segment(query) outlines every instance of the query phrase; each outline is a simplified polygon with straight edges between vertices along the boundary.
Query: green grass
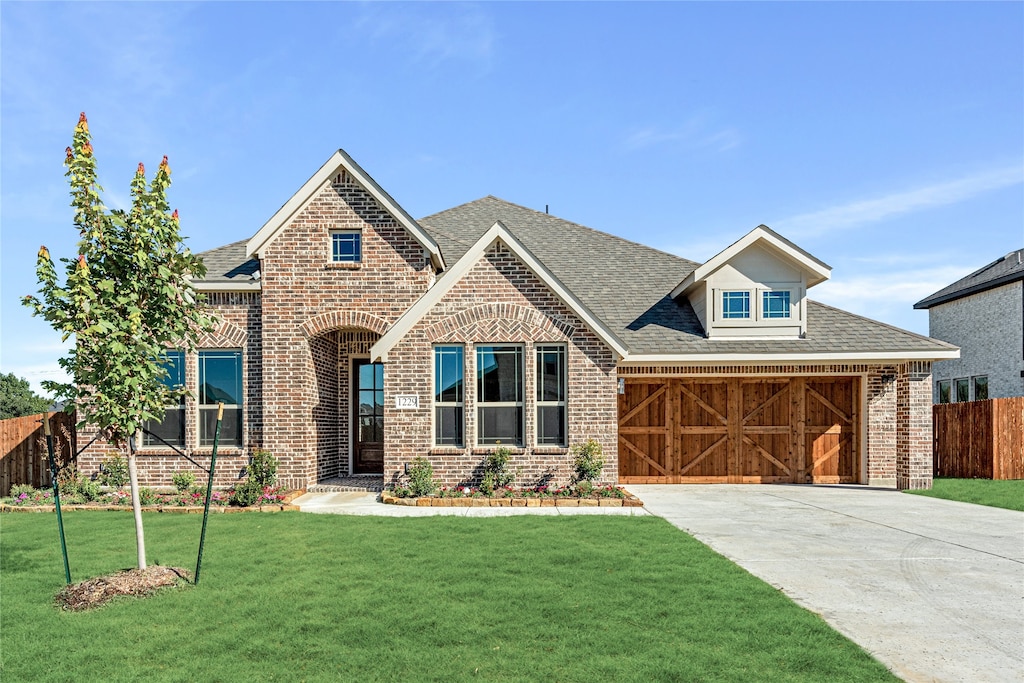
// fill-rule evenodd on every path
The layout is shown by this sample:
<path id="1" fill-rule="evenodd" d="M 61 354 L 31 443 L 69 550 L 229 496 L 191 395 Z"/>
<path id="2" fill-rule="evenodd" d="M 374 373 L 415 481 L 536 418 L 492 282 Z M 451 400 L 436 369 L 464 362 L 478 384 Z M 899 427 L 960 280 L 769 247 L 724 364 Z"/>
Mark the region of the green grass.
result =
<path id="1" fill-rule="evenodd" d="M 909 493 L 1020 511 L 1024 511 L 1024 480 L 1000 480 L 935 478 L 932 489 L 905 491 Z"/>
<path id="2" fill-rule="evenodd" d="M 281 513 L 217 515 L 210 519 L 200 586 L 167 589 L 147 599 L 122 598 L 92 612 L 72 613 L 57 610 L 51 602 L 64 580 L 53 514 L 6 514 L 0 517 L 0 681 L 588 681 L 896 681 L 885 668 L 819 618 L 661 519 L 593 516 L 472 519 L 438 517 L 402 519 Z M 74 581 L 132 566 L 134 554 L 132 515 L 109 512 L 72 512 L 64 515 Z M 190 515 L 146 514 L 150 562 L 193 569 L 201 519 Z"/>

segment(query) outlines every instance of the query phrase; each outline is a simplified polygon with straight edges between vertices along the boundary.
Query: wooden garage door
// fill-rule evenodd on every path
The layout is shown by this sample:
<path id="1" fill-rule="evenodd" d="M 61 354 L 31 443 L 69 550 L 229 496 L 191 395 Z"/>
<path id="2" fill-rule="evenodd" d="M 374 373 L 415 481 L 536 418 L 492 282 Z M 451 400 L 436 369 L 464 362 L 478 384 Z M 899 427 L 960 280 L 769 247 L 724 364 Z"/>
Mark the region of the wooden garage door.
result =
<path id="1" fill-rule="evenodd" d="M 857 481 L 859 380 L 852 377 L 828 378 L 625 378 L 624 392 L 619 396 L 619 445 L 620 483 L 848 483 Z"/>

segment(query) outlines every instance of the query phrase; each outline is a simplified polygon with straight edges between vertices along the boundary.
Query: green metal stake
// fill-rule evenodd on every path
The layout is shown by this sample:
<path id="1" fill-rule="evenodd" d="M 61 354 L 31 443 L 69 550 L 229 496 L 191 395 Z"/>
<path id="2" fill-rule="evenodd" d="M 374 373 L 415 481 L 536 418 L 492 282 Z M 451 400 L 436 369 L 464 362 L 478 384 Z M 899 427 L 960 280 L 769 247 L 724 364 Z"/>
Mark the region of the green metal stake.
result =
<path id="1" fill-rule="evenodd" d="M 43 428 L 47 446 L 55 504 L 55 508 L 58 524 L 61 547 L 66 580 L 67 585 L 71 585 L 71 578 L 62 517 L 56 463 L 54 453 L 53 439 L 48 413 L 43 413 L 42 418 Z"/>
<path id="2" fill-rule="evenodd" d="M 213 448 L 209 472 L 202 529 L 198 553 L 194 584 L 198 586 L 199 580 L 209 511 L 213 485 L 216 460 L 224 408 L 224 403 L 218 403 L 218 411 L 214 437 Z"/>

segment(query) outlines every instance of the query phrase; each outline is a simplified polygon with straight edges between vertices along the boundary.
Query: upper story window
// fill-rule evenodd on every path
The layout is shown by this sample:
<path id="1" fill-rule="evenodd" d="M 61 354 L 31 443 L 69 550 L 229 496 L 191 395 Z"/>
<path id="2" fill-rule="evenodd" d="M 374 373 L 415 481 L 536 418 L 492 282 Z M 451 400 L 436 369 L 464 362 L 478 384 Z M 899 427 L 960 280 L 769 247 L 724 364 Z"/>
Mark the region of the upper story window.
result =
<path id="1" fill-rule="evenodd" d="M 163 420 L 148 420 L 143 425 L 143 445 L 148 447 L 168 445 L 182 447 L 185 442 L 185 413 L 184 398 L 175 403 L 165 406 Z M 164 353 L 161 364 L 168 374 L 160 381 L 169 389 L 178 389 L 185 385 L 185 372 L 184 353 L 179 350 L 169 350 Z"/>
<path id="2" fill-rule="evenodd" d="M 464 404 L 464 350 L 462 346 L 439 346 L 434 348 L 435 372 L 434 391 L 435 419 L 435 445 L 463 446 Z"/>
<path id="3" fill-rule="evenodd" d="M 331 261 L 337 263 L 357 263 L 361 262 L 361 230 L 335 230 L 331 232 Z"/>
<path id="4" fill-rule="evenodd" d="M 477 442 L 482 445 L 495 444 L 522 447 L 524 426 L 523 413 L 524 379 L 522 346 L 492 345 L 476 347 L 477 373 Z"/>
<path id="5" fill-rule="evenodd" d="M 751 317 L 750 302 L 750 291 L 741 290 L 739 291 L 726 291 L 722 292 L 722 315 L 723 319 L 748 319 Z"/>
<path id="6" fill-rule="evenodd" d="M 790 290 L 781 290 L 779 291 L 766 291 L 762 292 L 762 318 L 767 319 L 783 319 L 791 317 L 790 298 Z"/>
<path id="7" fill-rule="evenodd" d="M 219 444 L 242 447 L 242 403 L 243 399 L 242 380 L 242 351 L 232 350 L 201 350 L 198 357 L 199 409 L 199 445 L 204 446 L 213 444 L 219 403 L 224 403 L 224 411 Z"/>

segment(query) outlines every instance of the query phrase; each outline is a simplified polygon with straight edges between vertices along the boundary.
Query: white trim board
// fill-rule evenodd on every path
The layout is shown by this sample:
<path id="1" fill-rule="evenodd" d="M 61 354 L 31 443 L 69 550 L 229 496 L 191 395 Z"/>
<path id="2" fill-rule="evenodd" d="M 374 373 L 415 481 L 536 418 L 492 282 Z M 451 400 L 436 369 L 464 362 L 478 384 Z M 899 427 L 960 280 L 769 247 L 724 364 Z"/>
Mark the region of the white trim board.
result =
<path id="1" fill-rule="evenodd" d="M 610 329 L 601 321 L 530 252 L 499 220 L 450 268 L 448 272 L 409 309 L 371 348 L 371 359 L 386 362 L 388 353 L 427 313 L 458 282 L 473 268 L 493 244 L 500 242 L 508 248 L 565 304 L 606 344 L 622 359 L 629 355 L 626 347 Z"/>

